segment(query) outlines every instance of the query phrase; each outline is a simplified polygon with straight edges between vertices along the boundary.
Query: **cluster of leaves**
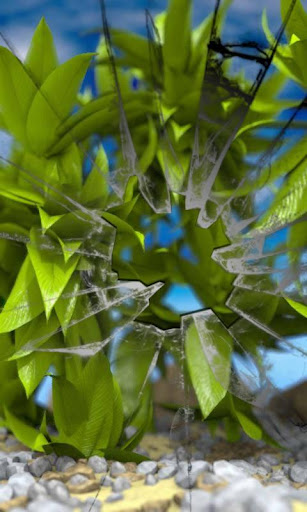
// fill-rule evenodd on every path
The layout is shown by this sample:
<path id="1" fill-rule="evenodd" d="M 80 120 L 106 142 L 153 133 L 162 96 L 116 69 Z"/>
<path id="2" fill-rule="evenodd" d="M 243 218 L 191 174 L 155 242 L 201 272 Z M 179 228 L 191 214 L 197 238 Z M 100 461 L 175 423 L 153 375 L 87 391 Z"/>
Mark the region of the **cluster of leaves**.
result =
<path id="1" fill-rule="evenodd" d="M 108 40 L 102 37 L 94 63 L 99 97 L 79 93 L 79 87 L 95 54 L 79 55 L 59 66 L 50 30 L 43 19 L 37 27 L 24 64 L 7 49 L 0 46 L 0 105 L 0 128 L 14 137 L 10 158 L 0 167 L 0 259 L 2 311 L 0 315 L 0 415 L 16 436 L 33 449 L 86 455 L 101 453 L 123 459 L 137 457 L 130 452 L 151 423 L 152 406 L 150 385 L 143 387 L 155 350 L 152 346 L 140 353 L 133 333 L 112 348 L 112 354 L 102 351 L 88 359 L 75 355 L 67 357 L 65 350 L 107 339 L 117 323 L 99 303 L 99 296 L 91 296 L 93 285 L 103 290 L 116 285 L 117 280 L 137 280 L 147 285 L 163 280 L 164 285 L 137 318 L 165 330 L 179 327 L 181 316 L 164 305 L 163 298 L 174 283 L 188 283 L 205 306 L 213 311 L 225 326 L 241 326 L 241 316 L 226 305 L 235 276 L 217 264 L 211 257 L 213 250 L 229 243 L 222 221 L 218 219 L 208 230 L 197 226 L 197 213 L 194 209 L 186 210 L 181 191 L 187 182 L 194 141 L 195 122 L 204 85 L 203 76 L 224 78 L 224 85 L 204 84 L 213 100 L 204 118 L 226 123 L 238 104 L 237 88 L 244 93 L 252 85 L 242 74 L 231 78 L 228 63 L 208 56 L 213 14 L 192 32 L 191 27 L 191 0 L 171 0 L 167 11 L 156 18 L 154 26 L 148 17 L 149 38 L 117 30 L 111 30 L 112 44 L 122 53 L 112 62 Z M 279 68 L 260 88 L 240 129 L 231 144 L 214 185 L 214 194 L 226 198 L 233 193 L 233 179 L 237 182 L 254 168 L 246 157 L 267 150 L 271 141 L 254 131 L 263 126 L 279 126 L 276 116 L 285 108 L 296 106 L 296 102 L 276 98 L 285 83 L 284 73 L 303 84 L 302 65 L 299 60 L 303 38 L 301 7 L 298 2 L 289 31 L 289 44 L 279 48 L 274 61 Z M 186 341 L 186 374 L 195 388 L 203 418 L 214 420 L 227 417 L 230 433 L 239 423 L 251 437 L 259 439 L 264 435 L 247 404 L 235 398 L 218 381 L 204 355 L 197 333 L 189 329 Z M 271 185 L 281 176 L 286 177 L 270 209 L 294 221 L 306 214 L 305 188 L 300 196 L 295 192 L 306 179 L 306 171 L 301 157 L 306 139 L 302 139 L 283 154 L 258 181 L 243 186 L 237 193 L 253 211 L 253 192 L 264 184 Z M 285 334 L 299 334 L 303 331 L 302 312 L 304 305 L 279 297 L 257 295 L 256 291 L 247 304 L 258 309 L 269 329 L 281 324 Z M 121 144 L 122 104 L 138 159 L 139 175 L 131 173 L 118 193 L 103 145 L 96 140 L 111 135 L 118 146 L 115 156 L 116 169 L 125 169 L 127 163 Z M 142 176 L 152 176 L 162 195 L 168 182 L 172 204 L 178 214 L 176 239 L 162 247 L 158 240 L 161 226 L 171 232 L 174 227 L 169 215 L 154 212 L 142 194 L 140 184 Z M 53 373 L 53 412 L 44 412 L 34 401 L 34 393 L 48 371 Z M 256 354 L 259 332 L 251 327 L 246 330 L 246 349 Z M 208 139 L 217 130 L 213 122 L 200 123 L 199 143 Z M 290 231 L 290 243 L 300 247 L 306 233 L 298 223 Z M 163 353 L 170 350 L 179 361 L 178 347 L 165 343 L 157 363 L 163 372 Z M 134 437 L 126 440 L 123 430 L 129 423 L 138 428 Z M 267 228 L 271 219 L 269 211 L 254 227 L 259 230 Z M 229 2 L 224 2 L 216 20 L 221 24 Z M 230 367 L 231 353 L 221 354 L 221 359 Z M 123 317 L 130 316 L 125 304 L 118 308 Z M 54 424 L 60 435 L 52 435 L 46 426 Z M 289 207 L 284 208 L 290 193 L 296 198 Z M 284 18 L 288 2 L 282 0 L 282 14 Z M 274 346 L 274 340 L 267 334 L 267 346 Z M 84 168 L 89 163 L 91 170 L 85 178 Z M 272 38 L 264 22 L 267 38 Z"/>

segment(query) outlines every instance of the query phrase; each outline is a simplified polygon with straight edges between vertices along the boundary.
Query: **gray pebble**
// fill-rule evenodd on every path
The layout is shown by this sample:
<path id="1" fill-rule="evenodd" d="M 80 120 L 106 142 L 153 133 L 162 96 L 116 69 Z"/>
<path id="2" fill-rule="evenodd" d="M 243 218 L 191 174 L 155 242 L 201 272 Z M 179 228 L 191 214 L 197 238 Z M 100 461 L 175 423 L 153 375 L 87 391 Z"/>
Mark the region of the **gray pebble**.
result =
<path id="1" fill-rule="evenodd" d="M 213 464 L 213 470 L 216 475 L 222 478 L 227 481 L 233 481 L 231 480 L 246 478 L 247 476 L 245 471 L 244 471 L 240 468 L 230 463 L 225 460 L 218 460 L 220 461 L 215 461 Z"/>
<path id="2" fill-rule="evenodd" d="M 59 456 L 57 460 L 55 466 L 57 471 L 65 472 L 68 468 L 73 466 L 77 463 L 75 461 L 72 457 L 66 456 Z"/>
<path id="3" fill-rule="evenodd" d="M 21 473 L 17 473 L 12 475 L 8 480 L 8 484 L 13 488 L 14 494 L 15 497 L 22 496 L 26 496 L 29 488 L 35 481 L 34 477 L 29 473 L 27 472 L 23 472 Z"/>
<path id="4" fill-rule="evenodd" d="M 136 471 L 138 473 L 146 475 L 149 474 L 154 474 L 156 473 L 158 469 L 158 465 L 157 462 L 153 461 L 145 461 L 138 464 Z"/>
<path id="5" fill-rule="evenodd" d="M 48 494 L 53 498 L 60 501 L 65 502 L 69 499 L 70 495 L 69 491 L 64 483 L 60 481 L 53 479 L 55 480 L 51 480 L 47 481 L 46 486 Z"/>
<path id="6" fill-rule="evenodd" d="M 292 481 L 303 484 L 307 483 L 307 461 L 301 461 L 296 463 L 291 467 L 289 471 L 289 475 Z"/>
<path id="7" fill-rule="evenodd" d="M 61 504 L 57 501 L 40 499 L 32 502 L 28 505 L 27 510 L 29 512 L 72 512 L 72 508 L 70 506 L 63 504 Z"/>
<path id="8" fill-rule="evenodd" d="M 16 462 L 27 463 L 27 462 L 32 460 L 32 452 L 26 451 L 21 451 L 15 453 L 12 459 L 12 462 Z"/>
<path id="9" fill-rule="evenodd" d="M 116 461 L 111 464 L 110 472 L 110 476 L 113 477 L 121 474 L 127 471 L 126 470 L 125 466 L 121 463 Z"/>
<path id="10" fill-rule="evenodd" d="M 100 512 L 102 509 L 102 502 L 96 498 L 94 497 L 89 497 L 80 505 L 81 511 L 82 512 Z"/>
<path id="11" fill-rule="evenodd" d="M 113 480 L 112 478 L 111 478 L 107 475 L 103 476 L 102 476 L 100 480 L 100 484 L 105 487 L 107 487 L 112 486 Z"/>
<path id="12" fill-rule="evenodd" d="M 184 489 L 191 489 L 195 486 L 197 478 L 198 475 L 189 471 L 187 471 L 183 469 L 179 470 L 175 477 L 175 481 L 177 485 Z"/>
<path id="13" fill-rule="evenodd" d="M 5 427 L 0 427 L 0 435 L 7 435 L 8 433 L 8 429 Z"/>
<path id="14" fill-rule="evenodd" d="M 234 510 L 234 502 L 236 506 L 235 510 L 239 512 L 246 512 L 251 509 L 246 508 L 252 503 L 253 505 L 252 511 L 258 512 L 258 510 L 254 508 L 254 500 L 256 495 L 262 492 L 262 487 L 259 481 L 253 478 L 246 478 L 242 479 L 237 479 L 227 486 L 218 491 L 214 496 L 214 512 L 229 512 Z"/>
<path id="15" fill-rule="evenodd" d="M 5 445 L 8 447 L 14 446 L 19 444 L 19 441 L 15 438 L 7 438 L 5 441 Z"/>
<path id="16" fill-rule="evenodd" d="M 134 452 L 139 454 L 140 455 L 147 457 L 149 457 L 149 453 L 144 449 L 140 447 L 136 447 L 138 448 L 134 449 Z"/>
<path id="17" fill-rule="evenodd" d="M 204 453 L 201 451 L 196 451 L 192 456 L 192 460 L 204 460 Z"/>
<path id="18" fill-rule="evenodd" d="M 147 475 L 146 476 L 145 481 L 145 485 L 150 485 L 148 486 L 156 485 L 158 481 L 156 477 L 154 475 L 150 474 L 149 474 Z"/>
<path id="19" fill-rule="evenodd" d="M 112 502 L 121 500 L 124 497 L 123 494 L 119 493 L 113 493 L 108 496 L 108 498 L 104 501 L 107 502 Z"/>
<path id="20" fill-rule="evenodd" d="M 32 484 L 28 489 L 27 495 L 30 500 L 34 500 L 42 496 L 47 496 L 47 491 L 45 487 L 41 483 L 37 482 L 36 482 Z"/>
<path id="21" fill-rule="evenodd" d="M 22 507 L 13 507 L 15 508 L 10 508 L 10 512 L 27 512 L 27 509 Z"/>
<path id="22" fill-rule="evenodd" d="M 11 463 L 7 468 L 6 474 L 8 480 L 12 475 L 16 474 L 25 473 L 23 472 L 28 472 L 28 466 L 26 465 L 28 464 L 15 462 L 16 463 Z"/>
<path id="23" fill-rule="evenodd" d="M 189 458 L 189 454 L 185 448 L 181 446 L 180 446 L 175 450 L 176 460 L 179 461 L 187 461 Z"/>
<path id="24" fill-rule="evenodd" d="M 113 483 L 112 485 L 112 489 L 114 493 L 120 493 L 125 490 L 130 488 L 131 486 L 131 484 L 128 478 L 122 477 L 117 477 Z"/>
<path id="25" fill-rule="evenodd" d="M 88 479 L 86 476 L 79 474 L 75 474 L 69 479 L 68 483 L 71 485 L 79 485 L 89 480 Z"/>
<path id="26" fill-rule="evenodd" d="M 108 465 L 106 459 L 103 457 L 101 457 L 96 455 L 89 458 L 87 464 L 92 468 L 95 473 L 102 473 L 107 471 L 108 469 Z"/>
<path id="27" fill-rule="evenodd" d="M 55 453 L 51 453 L 46 456 L 50 462 L 52 466 L 56 465 L 56 464 L 58 457 Z"/>
<path id="28" fill-rule="evenodd" d="M 29 471 L 32 475 L 36 477 L 40 477 L 45 473 L 52 470 L 52 466 L 50 460 L 43 456 L 34 460 L 28 467 L 29 467 Z"/>
<path id="29" fill-rule="evenodd" d="M 11 486 L 7 484 L 0 484 L 0 503 L 10 500 L 13 496 L 13 490 Z"/>
<path id="30" fill-rule="evenodd" d="M 137 432 L 137 428 L 131 425 L 127 427 L 124 430 L 125 434 L 127 438 L 128 439 L 129 439 Z"/>
<path id="31" fill-rule="evenodd" d="M 157 476 L 159 480 L 167 479 L 173 477 L 177 472 L 178 468 L 176 464 L 171 464 L 159 469 Z"/>
<path id="32" fill-rule="evenodd" d="M 271 466 L 268 462 L 264 460 L 261 460 L 257 462 L 257 467 L 265 469 L 267 473 L 270 473 L 272 471 L 272 467 Z"/>
<path id="33" fill-rule="evenodd" d="M 238 459 L 234 459 L 236 460 L 230 460 L 229 462 L 243 471 L 247 474 L 251 476 L 257 473 L 258 468 L 254 466 L 248 462 L 244 460 Z"/>
<path id="34" fill-rule="evenodd" d="M 7 476 L 7 471 L 8 463 L 6 459 L 2 459 L 1 461 L 0 459 L 0 480 L 6 480 Z"/>
<path id="35" fill-rule="evenodd" d="M 209 509 L 212 498 L 210 494 L 203 490 L 193 489 L 192 491 L 186 492 L 182 500 L 181 505 L 181 512 L 191 512 L 189 511 L 198 512 L 204 512 Z"/>
<path id="36" fill-rule="evenodd" d="M 279 465 L 280 463 L 280 459 L 279 459 L 275 456 L 271 454 L 266 453 L 259 456 L 258 461 L 264 461 L 268 463 L 271 466 Z"/>
<path id="37" fill-rule="evenodd" d="M 224 482 L 224 480 L 220 477 L 210 472 L 204 472 L 204 476 L 203 477 L 202 482 L 207 485 L 215 485 Z"/>

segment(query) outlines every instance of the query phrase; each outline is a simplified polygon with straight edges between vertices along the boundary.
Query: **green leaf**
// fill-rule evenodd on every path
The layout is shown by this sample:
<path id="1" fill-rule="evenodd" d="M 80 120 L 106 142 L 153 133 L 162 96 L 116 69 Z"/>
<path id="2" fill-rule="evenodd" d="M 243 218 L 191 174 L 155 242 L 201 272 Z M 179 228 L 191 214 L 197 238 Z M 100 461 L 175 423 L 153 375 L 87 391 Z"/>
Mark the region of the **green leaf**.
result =
<path id="1" fill-rule="evenodd" d="M 242 411 L 235 410 L 235 415 L 244 431 L 249 437 L 255 440 L 261 440 L 262 438 L 262 428 L 250 417 L 241 412 Z"/>
<path id="2" fill-rule="evenodd" d="M 43 452 L 43 445 L 46 444 L 47 440 L 44 435 L 31 426 L 26 423 L 13 414 L 8 408 L 4 406 L 4 410 L 6 422 L 7 425 L 14 435 L 19 441 L 27 446 L 33 450 Z"/>
<path id="3" fill-rule="evenodd" d="M 30 396 L 38 386 L 45 375 L 52 362 L 52 358 L 49 353 L 32 352 L 34 353 L 17 360 L 18 375 L 24 387 L 26 392 L 27 398 L 31 397 Z M 52 348 L 49 345 L 48 348 Z"/>
<path id="4" fill-rule="evenodd" d="M 0 314 L 0 333 L 9 332 L 25 324 L 40 314 L 43 310 L 44 306 L 34 270 L 29 256 L 27 256 L 24 261 L 18 274 L 10 294 Z"/>
<path id="5" fill-rule="evenodd" d="M 140 232 L 136 230 L 125 221 L 120 218 L 117 216 L 108 212 L 103 212 L 101 215 L 102 217 L 116 227 L 118 233 L 122 233 L 132 235 L 138 242 L 141 246 L 143 250 L 144 248 L 144 242 L 145 236 Z"/>
<path id="6" fill-rule="evenodd" d="M 59 456 L 69 456 L 77 460 L 84 457 L 84 453 L 76 448 L 76 447 L 68 443 L 63 443 L 54 441 L 44 445 L 43 448 L 44 452 L 48 454 L 55 453 Z"/>
<path id="7" fill-rule="evenodd" d="M 67 437 L 72 437 L 72 442 L 74 433 L 89 420 L 89 414 L 87 403 L 84 396 L 80 392 L 78 388 L 78 383 L 75 385 L 64 377 L 54 377 L 52 384 L 53 406 L 54 418 L 56 426 L 61 435 L 64 433 Z"/>
<path id="8" fill-rule="evenodd" d="M 307 170 L 306 159 L 303 159 L 303 162 L 299 165 L 288 176 L 285 180 L 279 191 L 276 195 L 272 204 L 268 210 L 256 225 L 255 229 L 258 231 L 275 231 L 279 228 L 296 220 L 304 215 L 307 211 Z"/>
<path id="9" fill-rule="evenodd" d="M 41 223 L 42 229 L 42 233 L 45 234 L 45 233 L 49 228 L 53 226 L 53 224 L 63 217 L 63 215 L 49 215 L 43 208 L 39 207 L 38 207 Z"/>
<path id="10" fill-rule="evenodd" d="M 163 51 L 164 63 L 170 68 L 177 72 L 184 72 L 187 67 L 191 48 L 191 14 L 192 4 L 191 0 L 170 0 L 165 21 L 165 27 Z"/>
<path id="11" fill-rule="evenodd" d="M 50 74 L 58 65 L 58 61 L 55 48 L 54 46 L 52 34 L 44 18 L 44 16 L 40 21 L 33 35 L 30 46 L 25 61 L 25 66 L 34 82 L 39 86 L 41 85 Z"/>
<path id="12" fill-rule="evenodd" d="M 113 420 L 112 428 L 108 444 L 108 448 L 112 448 L 116 446 L 120 438 L 123 428 L 124 417 L 123 410 L 122 398 L 120 389 L 119 385 L 113 376 L 114 397 Z"/>
<path id="13" fill-rule="evenodd" d="M 80 278 L 78 273 L 73 273 L 70 279 L 64 289 L 62 295 L 55 304 L 55 311 L 58 318 L 60 322 L 64 335 L 66 335 L 68 327 L 72 318 L 75 308 L 78 297 L 78 293 L 80 289 Z"/>
<path id="14" fill-rule="evenodd" d="M 15 344 L 16 352 L 11 358 L 11 360 L 20 358 L 29 354 L 33 351 L 25 348 L 28 343 L 35 341 L 35 347 L 37 348 L 46 343 L 57 331 L 59 326 L 59 322 L 55 314 L 52 314 L 47 322 L 45 315 L 42 313 L 31 321 L 15 330 Z"/>
<path id="15" fill-rule="evenodd" d="M 31 243 L 27 244 L 28 252 L 33 265 L 44 303 L 47 320 L 49 317 L 53 307 L 57 300 L 61 295 L 64 289 L 76 268 L 80 255 L 74 255 L 65 263 L 61 254 L 58 254 L 56 246 L 51 244 L 51 238 L 41 236 L 37 229 L 32 228 L 30 235 Z M 49 249 L 44 248 L 45 244 L 49 245 Z"/>
<path id="16" fill-rule="evenodd" d="M 150 460 L 149 458 L 139 454 L 125 450 L 124 450 L 117 448 L 109 448 L 105 450 L 104 455 L 108 460 L 116 460 L 122 462 L 135 462 L 138 464 L 141 462 Z"/>
<path id="17" fill-rule="evenodd" d="M 296 0 L 294 6 L 287 24 L 286 23 L 285 31 L 289 40 L 291 39 L 293 33 L 301 39 L 307 39 L 307 14 L 302 5 L 301 0 Z M 281 15 L 282 19 L 284 22 L 290 7 L 293 2 L 290 0 L 280 0 Z"/>
<path id="18" fill-rule="evenodd" d="M 307 307 L 306 305 L 290 299 L 286 298 L 286 300 L 290 305 L 293 309 L 302 315 L 307 318 Z"/>
<path id="19" fill-rule="evenodd" d="M 194 321 L 190 320 L 188 315 L 183 319 L 187 324 L 185 339 L 185 350 L 189 372 L 204 418 L 206 418 L 210 413 L 226 395 L 229 383 L 230 371 L 230 361 L 232 350 L 232 340 L 227 330 L 212 311 L 209 310 L 193 315 Z"/>
<path id="20" fill-rule="evenodd" d="M 87 177 L 84 186 L 83 186 L 80 199 L 81 203 L 94 208 L 102 208 L 105 206 L 109 191 L 108 180 L 108 175 L 109 169 L 107 156 L 102 145 L 100 145 L 91 171 Z"/>
<path id="21" fill-rule="evenodd" d="M 94 53 L 77 55 L 58 67 L 48 76 L 35 96 L 28 114 L 27 121 L 27 135 L 31 149 L 38 155 L 43 155 L 55 138 L 57 128 L 70 112 L 75 103 L 80 84 L 83 79 Z"/>
<path id="22" fill-rule="evenodd" d="M 26 145 L 26 122 L 29 109 L 37 90 L 36 87 L 24 69 L 22 63 L 6 48 L 0 46 L 0 74 L 3 78 L 0 82 L 0 111 L 7 129 L 17 140 Z"/>

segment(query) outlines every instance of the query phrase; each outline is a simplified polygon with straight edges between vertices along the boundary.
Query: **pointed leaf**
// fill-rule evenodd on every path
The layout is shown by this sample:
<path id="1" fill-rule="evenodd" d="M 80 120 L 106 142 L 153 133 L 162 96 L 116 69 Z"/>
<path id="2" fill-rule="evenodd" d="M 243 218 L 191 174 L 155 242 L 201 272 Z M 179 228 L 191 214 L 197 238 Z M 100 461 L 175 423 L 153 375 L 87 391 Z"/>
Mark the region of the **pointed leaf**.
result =
<path id="1" fill-rule="evenodd" d="M 27 256 L 24 261 L 15 281 L 14 285 L 0 315 L 0 333 L 9 332 L 25 324 L 40 314 L 43 310 L 44 306 L 34 270 L 29 256 Z"/>
<path id="2" fill-rule="evenodd" d="M 79 54 L 56 68 L 47 78 L 35 96 L 28 114 L 27 121 L 27 134 L 30 146 L 36 154 L 43 155 L 49 146 L 55 138 L 56 130 L 62 120 L 68 115 L 75 103 L 78 90 L 86 72 L 93 54 Z"/>
<path id="3" fill-rule="evenodd" d="M 39 86 L 43 83 L 48 76 L 58 65 L 58 61 L 55 48 L 54 46 L 52 34 L 44 18 L 44 16 L 40 21 L 33 35 L 30 46 L 25 61 L 25 66 L 34 82 Z"/>
<path id="4" fill-rule="evenodd" d="M 48 319 L 53 307 L 57 300 L 61 295 L 64 289 L 76 268 L 80 256 L 76 254 L 71 257 L 66 264 L 63 260 L 63 256 L 59 254 L 57 246 L 51 246 L 49 237 L 42 237 L 37 229 L 32 228 L 30 235 L 31 243 L 27 244 L 28 252 L 33 265 L 44 303 L 47 320 Z M 45 249 L 46 243 L 49 248 Z"/>

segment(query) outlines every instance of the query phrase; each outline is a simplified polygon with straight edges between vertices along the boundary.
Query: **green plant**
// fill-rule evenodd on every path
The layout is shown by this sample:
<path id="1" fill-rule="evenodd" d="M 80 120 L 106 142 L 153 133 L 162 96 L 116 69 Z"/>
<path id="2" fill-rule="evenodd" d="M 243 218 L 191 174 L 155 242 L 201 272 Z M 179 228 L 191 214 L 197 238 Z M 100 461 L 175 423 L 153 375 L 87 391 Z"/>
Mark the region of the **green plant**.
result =
<path id="1" fill-rule="evenodd" d="M 0 84 L 0 127 L 15 137 L 11 153 L 0 168 L 0 258 L 2 311 L 0 315 L 1 417 L 16 436 L 33 449 L 89 456 L 97 452 L 126 460 L 141 459 L 131 452 L 151 424 L 152 412 L 150 373 L 156 363 L 164 371 L 163 354 L 169 350 L 181 366 L 187 383 L 192 383 L 198 398 L 202 418 L 213 421 L 225 417 L 230 439 L 239 425 L 254 439 L 267 438 L 253 414 L 254 394 L 247 390 L 233 364 L 233 354 L 254 360 L 257 376 L 246 365 L 246 373 L 251 379 L 266 373 L 260 351 L 265 347 L 277 348 L 279 338 L 304 332 L 303 282 L 301 273 L 303 244 L 305 240 L 306 169 L 304 153 L 305 136 L 296 140 L 271 162 L 277 139 L 264 137 L 257 129 L 267 126 L 278 128 L 284 124 L 276 117 L 289 106 L 298 109 L 296 101 L 277 98 L 285 82 L 284 68 L 255 85 L 241 74 L 232 76 L 228 60 L 218 57 L 230 50 L 222 45 L 214 30 L 221 24 L 229 2 L 224 2 L 216 18 L 212 15 L 192 32 L 190 22 L 191 1 L 171 0 L 168 11 L 157 16 L 148 41 L 138 35 L 111 30 L 111 43 L 123 53 L 113 61 L 107 30 L 95 54 L 82 54 L 59 66 L 50 30 L 43 19 L 37 27 L 24 64 L 7 49 L 0 46 L 0 74 L 7 77 Z M 166 307 L 163 299 L 173 283 L 189 283 L 206 309 L 196 314 L 180 315 Z M 262 252 L 262 246 L 270 234 L 288 226 L 287 237 L 279 251 L 287 253 L 293 289 L 283 286 L 284 272 L 276 283 L 269 275 L 278 264 L 278 254 Z M 179 213 L 180 237 L 165 247 L 145 245 L 146 235 L 160 231 L 161 222 L 169 226 L 172 208 Z M 45 412 L 32 400 L 36 389 L 48 371 L 53 377 L 53 413 Z M 267 211 L 255 212 L 255 192 L 272 189 L 282 177 L 283 183 Z M 93 56 L 99 97 L 78 93 Z M 110 168 L 102 141 L 107 134 L 117 142 L 115 169 Z M 264 68 L 273 60 L 278 66 L 283 47 L 275 53 L 267 49 Z M 124 426 L 135 425 L 137 432 L 130 440 L 125 437 Z M 181 51 L 177 50 L 177 31 L 183 34 Z M 183 256 L 187 244 L 196 262 Z M 298 20 L 301 7 L 299 2 L 291 14 Z M 59 435 L 50 434 L 47 426 L 54 424 Z M 264 155 L 256 165 L 247 157 Z M 288 4 L 282 1 L 282 14 L 285 19 Z M 137 90 L 132 89 L 131 78 L 139 81 Z M 91 171 L 84 177 L 84 165 L 90 165 Z M 144 216 L 151 225 L 144 229 Z M 287 28 L 299 37 L 294 26 Z M 123 256 L 128 249 L 131 261 Z M 306 125 L 293 122 L 298 129 Z"/>

